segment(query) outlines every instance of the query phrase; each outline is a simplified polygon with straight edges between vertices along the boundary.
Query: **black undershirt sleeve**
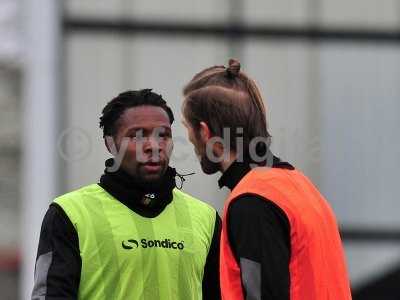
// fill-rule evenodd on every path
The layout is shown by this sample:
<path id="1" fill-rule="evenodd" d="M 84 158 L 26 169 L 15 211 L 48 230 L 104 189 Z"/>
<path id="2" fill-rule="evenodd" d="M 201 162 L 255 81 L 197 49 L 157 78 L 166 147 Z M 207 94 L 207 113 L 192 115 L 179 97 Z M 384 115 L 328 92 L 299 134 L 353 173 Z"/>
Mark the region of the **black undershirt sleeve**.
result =
<path id="1" fill-rule="evenodd" d="M 285 300 L 289 300 L 290 296 L 290 277 L 289 273 L 290 251 L 290 226 L 287 218 L 284 212 L 271 201 L 267 201 L 255 195 L 244 195 L 234 201 L 229 207 L 227 216 L 228 232 L 228 237 L 231 243 L 233 252 L 241 268 L 242 282 L 245 293 L 252 299 Z"/>
<path id="2" fill-rule="evenodd" d="M 215 223 L 213 236 L 212 240 L 206 261 L 202 285 L 203 297 L 204 300 L 217 300 L 221 299 L 220 290 L 219 267 L 219 248 L 220 242 L 221 224 L 221 220 L 217 212 L 216 214 L 216 219 Z"/>
<path id="3" fill-rule="evenodd" d="M 56 204 L 51 204 L 45 216 L 42 224 L 39 242 L 36 267 L 35 272 L 35 284 L 32 296 L 33 300 L 37 299 L 50 300 L 67 300 L 77 299 L 81 272 L 81 261 L 78 236 L 74 227 L 62 208 Z"/>

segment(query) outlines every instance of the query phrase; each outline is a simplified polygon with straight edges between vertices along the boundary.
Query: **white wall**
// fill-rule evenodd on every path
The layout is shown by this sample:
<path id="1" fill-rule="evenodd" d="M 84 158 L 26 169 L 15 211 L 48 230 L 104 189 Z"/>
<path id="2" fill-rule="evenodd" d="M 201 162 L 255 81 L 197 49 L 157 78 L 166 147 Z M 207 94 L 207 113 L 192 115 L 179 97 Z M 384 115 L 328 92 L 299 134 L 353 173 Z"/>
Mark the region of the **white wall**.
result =
<path id="1" fill-rule="evenodd" d="M 18 230 L 19 226 L 18 222 L 19 192 L 20 160 L 20 113 L 19 115 L 20 101 L 18 92 L 21 82 L 20 73 L 14 69 L 1 68 L 0 65 L 0 200 L 0 249 L 13 250 L 18 248 Z"/>
<path id="2" fill-rule="evenodd" d="M 211 21 L 225 21 L 229 14 L 229 0 L 223 0 L 215 1 L 211 0 L 195 1 L 188 1 L 172 0 L 168 1 L 146 0 L 87 0 L 83 1 L 79 0 L 69 0 L 66 4 L 67 13 L 76 16 L 91 16 L 104 18 L 127 17 L 144 20 L 158 20 L 181 21 L 200 21 L 204 22 Z"/>
<path id="3" fill-rule="evenodd" d="M 342 224 L 361 227 L 368 229 L 391 228 L 395 229 L 400 227 L 400 203 L 396 194 L 399 181 L 398 170 L 400 166 L 400 136 L 398 131 L 400 127 L 400 55 L 398 47 L 392 46 L 326 45 L 321 50 L 321 188 L 332 204 L 340 218 Z M 355 284 L 375 273 L 400 262 L 399 245 L 383 245 L 365 244 L 361 246 L 350 243 L 346 246 L 350 270 Z"/>

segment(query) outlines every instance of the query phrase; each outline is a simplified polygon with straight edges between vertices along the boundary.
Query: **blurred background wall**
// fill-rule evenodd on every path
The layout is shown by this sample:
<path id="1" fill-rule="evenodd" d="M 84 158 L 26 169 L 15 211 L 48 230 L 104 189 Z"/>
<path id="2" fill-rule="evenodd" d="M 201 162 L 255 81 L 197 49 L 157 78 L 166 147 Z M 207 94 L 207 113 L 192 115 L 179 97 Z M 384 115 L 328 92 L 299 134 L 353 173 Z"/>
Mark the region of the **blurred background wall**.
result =
<path id="1" fill-rule="evenodd" d="M 181 88 L 197 71 L 215 64 L 226 64 L 229 57 L 239 58 L 243 69 L 258 82 L 267 106 L 274 153 L 304 171 L 316 184 L 331 203 L 340 222 L 355 299 L 399 299 L 400 293 L 392 284 L 399 279 L 400 257 L 400 205 L 398 193 L 400 158 L 400 0 L 283 0 L 279 1 L 231 0 L 212 1 L 72 0 L 64 1 L 0 0 L 0 281 L 1 299 L 18 299 L 27 299 L 33 280 L 33 268 L 41 220 L 48 204 L 54 196 L 96 181 L 104 168 L 103 163 L 107 156 L 98 126 L 98 118 L 105 103 L 120 92 L 129 89 L 152 88 L 163 95 L 174 109 L 177 121 L 174 125 L 175 145 L 173 165 L 182 172 L 197 172 L 184 184 L 184 190 L 212 204 L 220 210 L 227 191 L 217 189 L 217 176 L 204 177 L 180 122 Z M 374 293 L 381 288 L 387 292 L 376 297 Z"/>
<path id="2" fill-rule="evenodd" d="M 8 1 L 0 0 L 0 7 L 0 292 L 0 299 L 16 299 L 17 295 L 19 266 L 19 258 L 18 254 L 20 242 L 19 227 L 19 219 L 20 213 L 19 206 L 21 202 L 20 193 L 21 148 L 20 138 L 21 126 L 21 100 L 22 76 L 20 44 L 21 35 L 18 15 L 20 6 L 14 1 Z"/>

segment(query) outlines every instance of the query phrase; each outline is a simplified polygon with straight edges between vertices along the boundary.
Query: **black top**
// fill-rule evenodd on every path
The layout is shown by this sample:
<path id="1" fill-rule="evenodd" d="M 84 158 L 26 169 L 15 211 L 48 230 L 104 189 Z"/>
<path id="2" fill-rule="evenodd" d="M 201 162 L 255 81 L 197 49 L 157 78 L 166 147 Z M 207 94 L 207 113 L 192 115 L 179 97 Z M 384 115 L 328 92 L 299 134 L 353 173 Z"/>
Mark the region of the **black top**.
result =
<path id="1" fill-rule="evenodd" d="M 241 268 L 243 290 L 250 299 L 290 300 L 290 277 L 289 273 L 290 251 L 290 225 L 286 215 L 279 207 L 269 200 L 256 195 L 243 195 L 234 200 L 229 207 L 227 214 L 228 236 L 234 254 Z M 219 181 L 220 188 L 225 186 L 232 190 L 251 169 L 249 163 L 234 162 L 224 173 Z M 282 168 L 293 170 L 293 166 L 274 156 L 273 168 Z"/>
<path id="2" fill-rule="evenodd" d="M 47 254 L 51 253 L 51 264 L 46 268 L 38 267 L 39 263 L 37 263 L 35 274 L 35 285 L 33 295 L 44 295 L 41 300 L 77 299 L 80 280 L 82 262 L 80 255 L 78 235 L 73 225 L 61 207 L 54 202 L 50 206 L 44 218 L 42 225 L 37 256 L 37 261 L 40 260 L 40 265 L 46 265 L 42 263 Z M 167 205 L 172 201 L 169 197 L 162 203 L 147 203 L 144 206 L 139 204 L 142 199 L 138 197 L 137 201 L 126 200 L 130 198 L 125 196 L 129 193 L 139 195 L 144 191 L 137 189 L 134 191 L 122 188 L 121 182 L 129 182 L 128 178 L 120 178 L 128 175 L 118 171 L 112 178 L 103 175 L 100 185 L 108 192 L 129 208 L 142 216 L 151 217 L 155 217 L 162 212 Z M 215 228 L 212 241 L 205 265 L 203 281 L 203 299 L 220 299 L 219 276 L 219 243 L 221 223 L 220 218 L 216 212 Z M 168 195 L 169 193 L 160 192 L 160 194 Z M 168 186 L 172 187 L 169 183 L 167 182 Z M 31 299 L 40 299 L 34 297 Z"/>

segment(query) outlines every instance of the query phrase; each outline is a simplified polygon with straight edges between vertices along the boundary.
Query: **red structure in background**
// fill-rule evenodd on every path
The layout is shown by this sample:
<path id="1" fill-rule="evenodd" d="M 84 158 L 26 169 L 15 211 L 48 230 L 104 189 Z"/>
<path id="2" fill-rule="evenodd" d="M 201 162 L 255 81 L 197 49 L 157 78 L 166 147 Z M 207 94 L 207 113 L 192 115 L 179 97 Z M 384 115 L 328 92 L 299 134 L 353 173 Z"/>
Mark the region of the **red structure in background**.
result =
<path id="1" fill-rule="evenodd" d="M 16 249 L 0 249 L 0 272 L 14 272 L 18 271 L 20 264 L 21 260 L 19 251 Z"/>

